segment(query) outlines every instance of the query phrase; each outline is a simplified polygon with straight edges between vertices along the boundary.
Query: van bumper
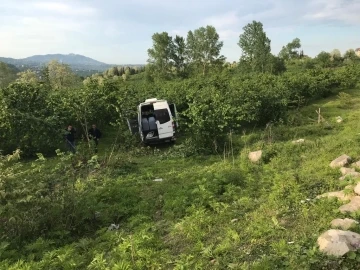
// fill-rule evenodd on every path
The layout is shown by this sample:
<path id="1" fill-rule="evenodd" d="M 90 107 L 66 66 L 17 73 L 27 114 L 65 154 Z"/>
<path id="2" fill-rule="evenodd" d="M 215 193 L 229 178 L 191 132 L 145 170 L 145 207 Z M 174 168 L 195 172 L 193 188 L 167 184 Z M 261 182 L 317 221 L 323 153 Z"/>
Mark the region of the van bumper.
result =
<path id="1" fill-rule="evenodd" d="M 176 137 L 174 136 L 170 137 L 160 139 L 155 137 L 155 138 L 148 139 L 144 138 L 144 143 L 149 144 L 158 144 L 168 142 L 172 142 L 176 141 Z"/>

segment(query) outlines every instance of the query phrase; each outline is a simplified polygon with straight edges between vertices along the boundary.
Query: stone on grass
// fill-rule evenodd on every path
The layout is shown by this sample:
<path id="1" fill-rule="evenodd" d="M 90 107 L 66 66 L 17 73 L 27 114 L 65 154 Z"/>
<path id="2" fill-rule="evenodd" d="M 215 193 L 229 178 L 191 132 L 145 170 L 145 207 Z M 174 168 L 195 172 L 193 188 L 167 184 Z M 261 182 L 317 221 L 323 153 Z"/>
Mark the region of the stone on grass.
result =
<path id="1" fill-rule="evenodd" d="M 345 230 L 347 230 L 355 225 L 356 225 L 360 222 L 358 222 L 352 219 L 346 218 L 344 219 L 335 219 L 331 221 L 331 227 L 334 228 L 339 228 Z"/>
<path id="2" fill-rule="evenodd" d="M 335 197 L 342 201 L 346 201 L 351 200 L 354 196 L 350 194 L 345 194 L 345 192 L 343 191 L 333 191 L 335 192 L 330 192 L 322 194 L 323 195 L 319 195 L 315 198 L 328 198 Z"/>
<path id="3" fill-rule="evenodd" d="M 354 168 L 350 168 L 342 167 L 341 166 L 340 171 L 343 176 L 349 173 L 354 172 L 355 172 L 355 169 Z"/>
<path id="4" fill-rule="evenodd" d="M 359 210 L 360 210 L 360 196 L 355 196 L 351 198 L 350 202 L 344 205 L 343 205 L 339 208 L 340 212 L 344 213 L 349 212 L 355 212 Z"/>
<path id="5" fill-rule="evenodd" d="M 334 160 L 330 163 L 330 167 L 334 168 L 339 167 L 343 167 L 347 165 L 351 160 L 351 159 L 348 155 L 344 154 L 340 156 Z"/>
<path id="6" fill-rule="evenodd" d="M 295 144 L 304 143 L 305 140 L 303 139 L 299 139 L 291 142 Z"/>
<path id="7" fill-rule="evenodd" d="M 349 231 L 340 230 L 334 229 L 330 229 L 322 234 L 318 237 L 317 242 L 319 246 L 320 251 L 328 255 L 340 257 L 344 255 L 350 251 L 355 251 L 360 248 L 360 235 L 356 233 Z"/>
<path id="8" fill-rule="evenodd" d="M 358 168 L 360 168 L 360 159 L 359 161 L 352 163 L 351 166 Z"/>
<path id="9" fill-rule="evenodd" d="M 354 185 L 347 185 L 346 187 L 345 185 L 344 192 L 346 191 L 351 192 L 355 191 L 354 190 Z"/>
<path id="10" fill-rule="evenodd" d="M 250 160 L 250 161 L 254 162 L 258 162 L 261 159 L 262 155 L 262 150 L 257 150 L 259 151 L 250 152 L 248 156 Z"/>
<path id="11" fill-rule="evenodd" d="M 357 172 L 353 171 L 355 172 L 350 172 L 343 176 L 338 179 L 342 181 L 345 180 L 347 178 L 351 178 L 353 179 L 360 178 L 360 173 L 358 172 Z"/>
<path id="12" fill-rule="evenodd" d="M 354 188 L 354 192 L 359 195 L 360 195 L 360 181 Z"/>
<path id="13" fill-rule="evenodd" d="M 343 121 L 342 117 L 338 116 L 336 118 L 336 122 L 339 123 L 341 123 Z"/>

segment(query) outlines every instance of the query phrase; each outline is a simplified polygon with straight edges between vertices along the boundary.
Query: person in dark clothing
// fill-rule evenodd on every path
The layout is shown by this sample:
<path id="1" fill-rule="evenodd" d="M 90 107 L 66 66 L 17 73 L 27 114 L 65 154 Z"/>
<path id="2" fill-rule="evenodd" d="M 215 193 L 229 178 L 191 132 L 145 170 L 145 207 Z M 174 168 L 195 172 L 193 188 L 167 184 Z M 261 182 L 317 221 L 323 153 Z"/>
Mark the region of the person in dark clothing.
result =
<path id="1" fill-rule="evenodd" d="M 91 128 L 90 127 L 88 134 L 89 132 L 89 139 L 92 139 L 94 141 L 95 145 L 95 153 L 97 153 L 98 149 L 98 142 L 102 135 L 101 131 L 97 128 L 95 124 L 93 124 Z"/>
<path id="2" fill-rule="evenodd" d="M 66 130 L 65 138 L 68 149 L 73 153 L 77 152 L 76 151 L 75 144 L 75 135 L 76 131 L 74 127 L 73 126 L 69 124 Z"/>

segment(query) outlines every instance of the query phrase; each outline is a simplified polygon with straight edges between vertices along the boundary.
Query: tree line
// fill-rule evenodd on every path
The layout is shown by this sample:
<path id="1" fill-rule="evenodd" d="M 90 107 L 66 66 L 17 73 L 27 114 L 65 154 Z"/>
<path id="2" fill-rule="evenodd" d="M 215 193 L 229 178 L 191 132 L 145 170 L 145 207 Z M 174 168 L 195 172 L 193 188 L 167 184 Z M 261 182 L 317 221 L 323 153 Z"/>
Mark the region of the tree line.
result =
<path id="1" fill-rule="evenodd" d="M 239 37 L 239 42 L 236 44 L 240 47 L 242 54 L 239 58 L 239 62 L 231 64 L 226 62 L 226 58 L 220 53 L 224 43 L 220 39 L 219 35 L 214 27 L 209 25 L 205 27 L 201 27 L 193 31 L 188 32 L 186 39 L 178 35 L 171 37 L 167 32 L 157 33 L 152 35 L 153 47 L 148 49 L 148 57 L 149 55 L 147 70 L 151 77 L 167 79 L 175 77 L 189 77 L 193 74 L 200 74 L 204 75 L 209 71 L 210 67 L 221 67 L 225 66 L 230 67 L 236 66 L 244 72 L 256 72 L 278 74 L 285 71 L 288 64 L 295 60 L 304 59 L 305 64 L 309 67 L 313 67 L 316 65 L 323 67 L 339 66 L 345 62 L 359 61 L 359 57 L 357 57 L 354 50 L 349 49 L 342 57 L 340 51 L 336 49 L 330 53 L 322 51 L 313 59 L 305 55 L 301 47 L 301 42 L 299 38 L 295 38 L 283 47 L 277 56 L 271 53 L 271 41 L 264 30 L 262 22 L 253 21 L 242 28 L 243 32 Z"/>

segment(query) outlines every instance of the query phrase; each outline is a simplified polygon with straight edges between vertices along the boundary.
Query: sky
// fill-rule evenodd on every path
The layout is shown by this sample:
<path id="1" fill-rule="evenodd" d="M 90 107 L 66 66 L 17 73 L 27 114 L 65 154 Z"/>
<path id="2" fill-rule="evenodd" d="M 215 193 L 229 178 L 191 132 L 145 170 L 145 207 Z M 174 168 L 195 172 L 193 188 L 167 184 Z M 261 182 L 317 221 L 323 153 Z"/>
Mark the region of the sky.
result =
<path id="1" fill-rule="evenodd" d="M 254 0 L 250 1 L 240 0 L 225 0 L 221 1 L 207 0 L 74 0 L 54 1 L 50 0 L 0 0 L 0 57 L 24 58 L 35 54 L 68 53 L 81 54 L 109 64 L 145 64 L 148 58 L 147 51 L 152 45 L 151 37 L 155 33 L 168 32 L 171 36 L 180 35 L 186 37 L 188 31 L 204 26 L 211 25 L 216 28 L 224 45 L 221 52 L 229 62 L 238 61 L 241 55 L 241 50 L 237 44 L 244 26 L 254 20 L 262 22 L 267 35 L 271 40 L 272 53 L 277 55 L 281 48 L 295 38 L 300 38 L 304 54 L 314 57 L 320 52 L 338 49 L 343 53 L 348 49 L 360 47 L 360 0 Z"/>

